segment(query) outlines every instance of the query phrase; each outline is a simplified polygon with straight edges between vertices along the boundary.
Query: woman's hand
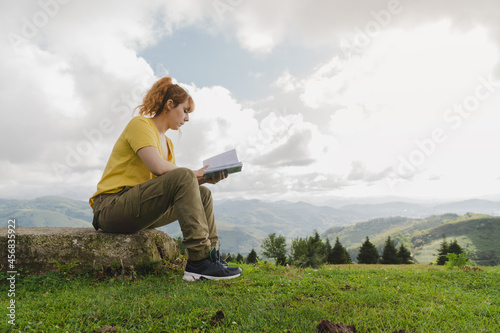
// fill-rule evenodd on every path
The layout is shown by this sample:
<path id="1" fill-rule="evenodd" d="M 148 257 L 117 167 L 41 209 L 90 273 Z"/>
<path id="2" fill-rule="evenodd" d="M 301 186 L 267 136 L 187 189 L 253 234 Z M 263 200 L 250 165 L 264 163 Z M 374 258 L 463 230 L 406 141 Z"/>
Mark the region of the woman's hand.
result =
<path id="1" fill-rule="evenodd" d="M 201 185 L 205 183 L 215 184 L 224 179 L 228 177 L 228 175 L 227 171 L 223 171 L 221 172 L 215 173 L 213 177 L 211 178 L 206 179 L 204 176 L 204 170 L 209 167 L 208 166 L 208 165 L 198 170 L 194 171 L 195 175 L 197 176 L 198 182 Z"/>

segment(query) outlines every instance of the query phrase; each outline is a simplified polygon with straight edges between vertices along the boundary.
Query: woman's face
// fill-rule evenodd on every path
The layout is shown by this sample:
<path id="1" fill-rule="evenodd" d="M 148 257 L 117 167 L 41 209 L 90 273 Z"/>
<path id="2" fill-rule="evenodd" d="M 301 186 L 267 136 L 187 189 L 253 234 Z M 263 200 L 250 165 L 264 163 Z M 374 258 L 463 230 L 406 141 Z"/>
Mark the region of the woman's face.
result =
<path id="1" fill-rule="evenodd" d="M 185 122 L 189 121 L 189 115 L 190 111 L 189 104 L 189 99 L 184 102 L 179 104 L 175 107 L 169 108 L 169 110 L 166 114 L 166 120 L 169 128 L 173 130 L 178 130 Z M 172 105 L 174 104 L 170 99 L 166 105 Z"/>

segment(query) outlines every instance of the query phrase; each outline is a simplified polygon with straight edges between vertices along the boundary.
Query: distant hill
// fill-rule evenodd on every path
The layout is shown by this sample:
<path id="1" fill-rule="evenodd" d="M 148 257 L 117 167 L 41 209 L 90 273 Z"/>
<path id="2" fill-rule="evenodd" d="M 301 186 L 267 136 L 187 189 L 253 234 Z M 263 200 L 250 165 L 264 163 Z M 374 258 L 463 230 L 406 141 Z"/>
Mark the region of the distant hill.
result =
<path id="1" fill-rule="evenodd" d="M 426 262 L 432 257 L 426 254 L 425 242 L 420 245 L 417 240 L 418 233 L 464 218 L 460 216 L 468 212 L 495 215 L 500 215 L 500 203 L 486 200 L 470 200 L 433 206 L 401 202 L 374 204 L 352 204 L 337 208 L 326 206 L 316 206 L 302 202 L 293 203 L 285 201 L 267 202 L 256 200 L 228 200 L 213 202 L 219 233 L 222 240 L 222 250 L 226 252 L 246 254 L 253 248 L 259 252 L 262 240 L 269 234 L 274 232 L 287 238 L 290 243 L 292 238 L 309 236 L 316 230 L 334 241 L 336 236 L 355 255 L 360 244 L 367 235 L 381 247 L 385 238 L 389 235 L 410 245 L 419 261 Z M 15 217 L 19 226 L 56 227 L 91 227 L 93 213 L 87 201 L 75 200 L 53 196 L 27 200 L 0 199 L 0 217 L 4 219 Z M 178 223 L 160 228 L 173 237 L 181 235 Z M 478 216 L 469 213 L 469 217 Z"/>
<path id="2" fill-rule="evenodd" d="M 42 210 L 24 209 L 18 210 L 6 210 L 0 212 L 0 217 L 4 221 L 11 218 L 16 218 L 16 227 L 72 227 L 76 228 L 85 227 L 92 227 L 91 223 L 78 219 L 67 216 L 61 213 Z"/>
<path id="3" fill-rule="evenodd" d="M 500 265 L 500 246 L 497 240 L 500 239 L 500 217 L 494 217 L 478 214 L 468 213 L 464 215 L 448 214 L 431 216 L 424 219 L 413 219 L 402 217 L 379 218 L 349 226 L 330 228 L 321 235 L 333 241 L 338 237 L 340 242 L 346 247 L 353 259 L 357 256 L 359 248 L 367 236 L 382 254 L 385 241 L 389 235 L 398 247 L 401 242 L 409 248 L 419 263 L 429 263 L 435 261 L 437 252 L 444 235 L 449 242 L 454 238 L 465 251 L 473 253 L 474 260 L 480 265 Z"/>
<path id="4" fill-rule="evenodd" d="M 496 216 L 500 216 L 500 202 L 496 202 L 487 200 L 472 199 L 463 201 L 434 205 L 427 205 L 403 202 L 394 202 L 375 204 L 351 204 L 340 207 L 339 210 L 355 212 L 366 219 L 370 219 L 378 217 L 386 217 L 401 216 L 413 218 L 423 218 L 434 215 L 439 215 L 449 213 L 453 213 L 461 215 L 471 212 L 471 213 L 486 214 Z"/>
<path id="5" fill-rule="evenodd" d="M 262 241 L 269 233 L 276 233 L 290 239 L 310 235 L 315 230 L 322 232 L 331 226 L 351 224 L 362 219 L 353 212 L 340 210 L 325 206 L 321 207 L 301 202 L 293 203 L 284 201 L 274 202 L 265 202 L 257 200 L 229 200 L 222 202 L 214 202 L 214 208 L 219 232 L 222 242 L 222 249 L 226 252 L 248 254 L 253 247 L 258 252 Z M 176 236 L 181 234 L 179 224 L 175 223 L 161 229 L 169 234 Z"/>
<path id="6" fill-rule="evenodd" d="M 324 206 L 315 206 L 302 202 L 293 203 L 284 201 L 272 202 L 266 202 L 255 200 L 236 200 L 234 201 L 228 201 L 216 204 L 216 218 L 221 221 L 235 225 L 256 228 L 267 234 L 275 232 L 289 238 L 306 235 L 311 233 L 315 230 L 324 230 L 335 225 L 344 225 L 351 224 L 360 218 L 358 214 L 348 211 L 340 210 Z"/>
<path id="7" fill-rule="evenodd" d="M 442 214 L 446 212 L 452 212 L 458 214 L 465 214 L 470 212 L 475 213 L 485 214 L 495 216 L 500 216 L 500 203 L 486 200 L 472 199 L 463 201 L 450 203 L 446 204 L 441 204 L 430 208 L 429 211 L 433 214 Z"/>
<path id="8" fill-rule="evenodd" d="M 455 239 L 464 250 L 473 254 L 472 258 L 478 265 L 500 265 L 500 217 L 478 216 L 471 216 L 465 215 L 464 219 L 458 219 L 454 221 L 417 233 L 412 236 L 411 241 L 415 246 L 415 255 L 420 258 L 420 262 L 425 263 L 435 260 L 435 254 L 442 241 L 442 236 L 445 235 L 448 241 Z"/>
<path id="9" fill-rule="evenodd" d="M 16 218 L 17 227 L 92 227 L 91 223 L 93 215 L 88 203 L 79 200 L 75 200 L 58 197 L 43 197 L 32 200 L 22 200 L 0 199 L 0 218 L 6 219 L 11 218 Z"/>
<path id="10" fill-rule="evenodd" d="M 456 214 L 443 214 L 445 215 L 433 216 L 422 219 L 418 219 L 403 217 L 398 217 L 378 218 L 348 226 L 330 228 L 324 232 L 322 236 L 334 240 L 337 236 L 343 245 L 349 247 L 355 247 L 360 246 L 367 236 L 375 245 L 378 241 L 382 244 L 389 235 L 392 239 L 396 235 L 400 234 L 399 238 L 404 238 L 408 239 L 414 233 L 421 230 L 426 230 L 456 220 L 461 217 Z"/>

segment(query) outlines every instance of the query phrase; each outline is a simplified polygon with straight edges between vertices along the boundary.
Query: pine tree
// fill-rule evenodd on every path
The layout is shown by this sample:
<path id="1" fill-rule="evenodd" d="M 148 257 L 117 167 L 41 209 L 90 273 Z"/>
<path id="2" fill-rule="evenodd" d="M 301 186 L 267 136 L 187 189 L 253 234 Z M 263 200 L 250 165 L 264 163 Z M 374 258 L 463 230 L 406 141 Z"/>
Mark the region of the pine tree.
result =
<path id="1" fill-rule="evenodd" d="M 328 238 L 327 237 L 325 244 L 326 251 L 326 255 L 325 262 L 330 264 L 332 263 L 331 258 L 332 260 L 332 248 Z"/>
<path id="2" fill-rule="evenodd" d="M 307 249 L 308 265 L 315 268 L 320 266 L 324 261 L 326 253 L 326 249 L 325 245 L 320 237 L 318 232 L 316 230 L 312 237 L 309 237 Z"/>
<path id="3" fill-rule="evenodd" d="M 397 255 L 399 258 L 401 263 L 404 264 L 411 264 L 412 262 L 411 258 L 411 254 L 409 250 L 401 243 Z"/>
<path id="4" fill-rule="evenodd" d="M 239 263 L 243 263 L 245 261 L 243 255 L 242 256 L 239 252 L 236 257 L 236 262 Z"/>
<path id="5" fill-rule="evenodd" d="M 379 254 L 376 247 L 369 241 L 369 236 L 368 238 L 367 236 L 365 241 L 360 248 L 359 255 L 358 253 L 357 259 L 358 263 L 363 264 L 374 264 L 378 263 L 379 259 Z"/>
<path id="6" fill-rule="evenodd" d="M 449 248 L 448 244 L 444 236 L 439 249 L 438 250 L 437 257 L 438 255 L 437 261 L 437 265 L 444 265 L 445 263 L 448 259 L 446 256 L 448 254 Z"/>
<path id="7" fill-rule="evenodd" d="M 455 239 L 449 244 L 448 249 L 448 253 L 454 253 L 458 255 L 464 252 L 462 248 L 458 244 L 456 239 Z"/>
<path id="8" fill-rule="evenodd" d="M 258 259 L 258 257 L 256 251 L 252 248 L 251 252 L 248 255 L 246 259 L 246 263 L 250 264 L 257 263 Z"/>
<path id="9" fill-rule="evenodd" d="M 347 257 L 348 255 L 346 250 L 342 245 L 340 242 L 338 237 L 337 237 L 333 248 L 329 263 L 334 264 L 345 264 L 349 263 L 349 261 Z"/>
<path id="10" fill-rule="evenodd" d="M 397 250 L 394 244 L 394 243 L 389 236 L 386 241 L 382 254 L 381 263 L 384 264 L 399 264 L 400 260 L 397 254 Z"/>

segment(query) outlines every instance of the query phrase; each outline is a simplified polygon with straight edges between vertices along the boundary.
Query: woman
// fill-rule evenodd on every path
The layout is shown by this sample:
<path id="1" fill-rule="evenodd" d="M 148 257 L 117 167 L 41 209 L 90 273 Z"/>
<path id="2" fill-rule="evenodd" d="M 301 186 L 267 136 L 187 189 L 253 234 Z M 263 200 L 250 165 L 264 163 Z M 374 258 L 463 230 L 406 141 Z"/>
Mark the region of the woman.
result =
<path id="1" fill-rule="evenodd" d="M 218 240 L 218 235 L 213 212 L 213 204 L 210 189 L 200 185 L 206 182 L 214 184 L 228 176 L 223 174 L 216 179 L 205 180 L 203 173 L 206 167 L 195 171 L 176 166 L 172 142 L 164 134 L 168 129 L 177 130 L 189 120 L 189 116 L 194 108 L 194 102 L 190 95 L 179 85 L 173 84 L 170 77 L 164 77 L 155 83 L 147 93 L 139 109 L 139 115 L 130 121 L 116 142 L 97 188 L 97 192 L 90 198 L 89 202 L 94 212 L 93 226 L 106 232 L 115 233 L 133 233 L 146 228 L 156 228 L 178 220 L 183 234 L 183 246 L 187 249 L 189 257 L 183 279 L 193 281 L 201 278 L 212 279 L 222 279 L 233 278 L 241 275 L 241 268 L 228 266 L 220 262 L 215 247 Z"/>

